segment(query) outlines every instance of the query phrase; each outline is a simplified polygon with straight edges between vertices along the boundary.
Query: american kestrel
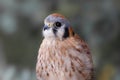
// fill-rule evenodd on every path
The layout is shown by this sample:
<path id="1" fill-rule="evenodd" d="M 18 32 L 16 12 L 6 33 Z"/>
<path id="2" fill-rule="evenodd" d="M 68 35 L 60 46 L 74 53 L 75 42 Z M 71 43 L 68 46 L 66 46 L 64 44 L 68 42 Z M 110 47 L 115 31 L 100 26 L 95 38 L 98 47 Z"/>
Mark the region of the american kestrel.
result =
<path id="1" fill-rule="evenodd" d="M 45 18 L 44 22 L 43 33 L 44 38 L 40 46 L 40 48 L 38 54 L 37 60 L 36 71 L 37 79 L 40 80 L 93 80 L 93 66 L 92 57 L 89 49 L 87 45 L 78 35 L 74 33 L 72 28 L 69 22 L 63 15 L 56 13 L 54 13 Z"/>

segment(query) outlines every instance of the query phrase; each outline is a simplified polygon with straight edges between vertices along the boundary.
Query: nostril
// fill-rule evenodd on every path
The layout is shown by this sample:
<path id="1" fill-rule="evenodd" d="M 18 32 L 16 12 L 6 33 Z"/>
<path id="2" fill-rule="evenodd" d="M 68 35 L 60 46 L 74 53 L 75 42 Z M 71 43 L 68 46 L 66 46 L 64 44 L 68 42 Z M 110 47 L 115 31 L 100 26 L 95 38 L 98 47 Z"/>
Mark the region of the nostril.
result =
<path id="1" fill-rule="evenodd" d="M 43 29 L 44 31 L 50 28 L 48 26 L 44 26 Z"/>

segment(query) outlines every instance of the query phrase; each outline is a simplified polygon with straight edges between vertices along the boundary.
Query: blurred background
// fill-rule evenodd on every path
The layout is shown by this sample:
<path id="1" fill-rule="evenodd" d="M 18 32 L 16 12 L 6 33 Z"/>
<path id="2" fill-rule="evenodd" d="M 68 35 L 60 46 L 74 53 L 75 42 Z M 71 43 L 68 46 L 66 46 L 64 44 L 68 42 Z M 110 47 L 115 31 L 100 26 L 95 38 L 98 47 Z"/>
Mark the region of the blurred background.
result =
<path id="1" fill-rule="evenodd" d="M 43 39 L 42 33 L 41 31 L 44 24 L 43 22 L 45 17 L 52 13 L 56 13 L 54 12 L 60 13 L 67 17 L 72 25 L 75 32 L 76 32 L 88 43 L 92 53 L 95 69 L 95 74 L 96 80 L 120 80 L 120 0 L 0 0 L 0 80 L 36 80 L 35 72 L 35 68 L 37 56 L 38 49 L 42 39 Z"/>

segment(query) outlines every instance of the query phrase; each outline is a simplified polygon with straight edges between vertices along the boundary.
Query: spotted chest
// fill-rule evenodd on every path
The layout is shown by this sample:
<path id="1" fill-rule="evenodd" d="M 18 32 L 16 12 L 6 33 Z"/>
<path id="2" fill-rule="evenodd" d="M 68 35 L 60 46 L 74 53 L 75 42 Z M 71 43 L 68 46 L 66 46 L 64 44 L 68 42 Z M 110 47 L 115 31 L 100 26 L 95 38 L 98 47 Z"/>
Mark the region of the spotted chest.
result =
<path id="1" fill-rule="evenodd" d="M 68 80 L 66 79 L 71 80 L 90 80 L 90 78 L 91 78 L 89 74 L 92 73 L 92 64 L 91 57 L 89 53 L 89 52 L 86 51 L 88 50 L 83 48 L 87 47 L 79 42 L 76 42 L 74 38 L 69 38 L 71 39 L 67 39 L 63 41 L 55 40 L 57 39 L 52 39 L 48 41 L 47 39 L 44 39 L 40 47 L 39 52 L 37 63 L 36 69 L 38 80 Z"/>

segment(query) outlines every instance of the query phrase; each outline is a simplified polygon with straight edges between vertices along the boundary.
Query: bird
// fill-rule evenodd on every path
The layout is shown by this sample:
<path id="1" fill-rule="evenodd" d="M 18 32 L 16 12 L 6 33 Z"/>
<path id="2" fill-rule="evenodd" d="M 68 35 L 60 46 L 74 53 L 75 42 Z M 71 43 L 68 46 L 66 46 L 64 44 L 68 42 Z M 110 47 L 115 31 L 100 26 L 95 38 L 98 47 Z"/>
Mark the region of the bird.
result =
<path id="1" fill-rule="evenodd" d="M 66 17 L 59 13 L 52 13 L 45 18 L 44 22 L 44 26 L 42 30 L 43 36 L 44 37 L 42 41 L 39 49 L 38 52 L 36 67 L 36 76 L 37 80 L 93 80 L 93 72 L 94 72 L 92 56 L 89 48 L 87 44 L 78 34 L 74 32 L 69 21 Z"/>

